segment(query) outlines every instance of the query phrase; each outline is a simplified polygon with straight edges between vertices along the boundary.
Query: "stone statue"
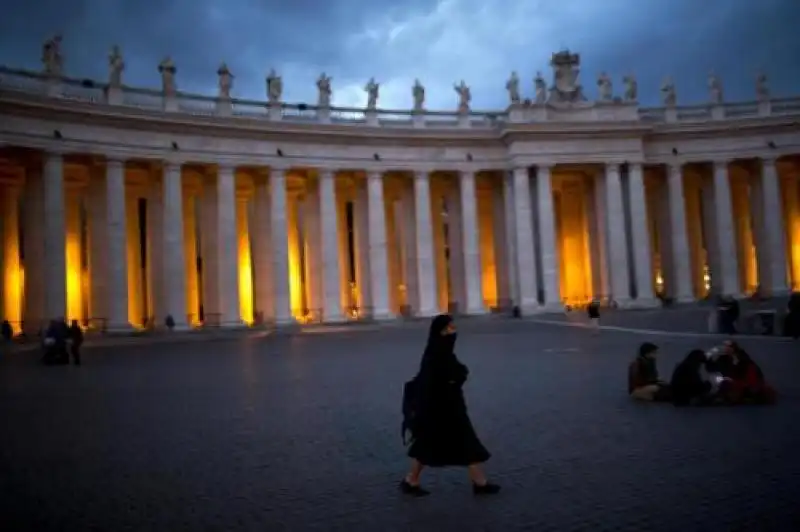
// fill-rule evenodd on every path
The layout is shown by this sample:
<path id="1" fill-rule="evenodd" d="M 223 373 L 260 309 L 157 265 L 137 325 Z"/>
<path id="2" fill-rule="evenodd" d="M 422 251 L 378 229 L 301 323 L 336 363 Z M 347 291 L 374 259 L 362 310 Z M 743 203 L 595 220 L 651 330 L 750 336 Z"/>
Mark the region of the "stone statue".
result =
<path id="1" fill-rule="evenodd" d="M 109 87 L 116 88 L 120 88 L 122 84 L 122 74 L 125 66 L 119 45 L 114 45 L 109 56 Z"/>
<path id="2" fill-rule="evenodd" d="M 56 35 L 52 38 L 47 40 L 43 45 L 42 58 L 45 74 L 54 77 L 59 77 L 62 75 L 63 63 L 63 58 L 61 54 L 61 49 L 62 35 Z"/>
<path id="3" fill-rule="evenodd" d="M 546 102 L 547 96 L 547 90 L 546 83 L 543 77 L 541 72 L 537 72 L 537 74 L 534 80 L 535 92 L 535 100 L 534 100 L 536 104 L 542 104 Z"/>
<path id="4" fill-rule="evenodd" d="M 162 76 L 162 90 L 165 96 L 174 96 L 176 93 L 176 85 L 175 80 L 176 68 L 170 57 L 166 57 L 159 65 L 158 69 Z"/>
<path id="5" fill-rule="evenodd" d="M 415 81 L 412 89 L 412 93 L 414 104 L 413 110 L 419 112 L 424 111 L 425 93 L 425 88 L 417 78 Z"/>
<path id="6" fill-rule="evenodd" d="M 664 105 L 668 107 L 675 107 L 677 100 L 675 84 L 670 77 L 666 77 L 661 86 L 662 100 Z"/>
<path id="7" fill-rule="evenodd" d="M 611 101 L 613 96 L 611 91 L 613 91 L 611 78 L 608 76 L 606 72 L 602 72 L 598 78 L 597 84 L 599 88 L 599 99 L 602 101 Z"/>
<path id="8" fill-rule="evenodd" d="M 517 72 L 513 71 L 511 75 L 506 84 L 506 88 L 509 94 L 510 101 L 512 105 L 519 104 L 521 99 L 520 97 L 519 84 L 519 78 Z"/>
<path id="9" fill-rule="evenodd" d="M 579 54 L 573 54 L 569 50 L 565 50 L 552 55 L 550 63 L 554 70 L 554 82 L 550 92 L 550 100 L 554 102 L 563 103 L 571 103 L 585 101 L 581 86 L 578 82 L 578 78 L 580 71 L 580 58 Z"/>
<path id="10" fill-rule="evenodd" d="M 454 89 L 459 96 L 459 101 L 458 110 L 461 112 L 465 112 L 469 111 L 469 105 L 471 101 L 471 93 L 470 88 L 466 85 L 464 80 L 461 80 L 459 85 L 454 85 Z"/>
<path id="11" fill-rule="evenodd" d="M 723 103 L 723 91 L 721 82 L 718 76 L 712 71 L 709 75 L 708 82 L 710 100 L 713 105 L 718 105 Z"/>
<path id="12" fill-rule="evenodd" d="M 271 69 L 266 79 L 268 102 L 271 104 L 276 104 L 280 102 L 282 95 L 283 84 L 282 83 L 282 78 L 278 75 L 274 69 Z"/>
<path id="13" fill-rule="evenodd" d="M 379 92 L 380 84 L 376 82 L 374 78 L 370 78 L 369 82 L 367 84 L 364 89 L 367 93 L 368 97 L 367 104 L 367 109 L 371 110 L 375 110 L 377 107 L 377 101 L 379 97 Z"/>
<path id="14" fill-rule="evenodd" d="M 318 107 L 325 108 L 329 108 L 332 94 L 331 84 L 332 78 L 323 73 L 322 72 L 316 83 L 318 90 Z"/>
<path id="15" fill-rule="evenodd" d="M 624 100 L 628 102 L 636 102 L 638 98 L 638 84 L 636 78 L 632 75 L 626 75 L 623 79 L 626 89 L 625 88 Z"/>
<path id="16" fill-rule="evenodd" d="M 224 99 L 230 99 L 230 91 L 232 87 L 234 77 L 224 62 L 223 61 L 217 72 L 219 79 L 219 93 L 218 97 Z"/>
<path id="17" fill-rule="evenodd" d="M 756 95 L 759 102 L 769 100 L 770 96 L 769 92 L 768 81 L 766 74 L 762 72 L 759 72 L 756 78 Z"/>

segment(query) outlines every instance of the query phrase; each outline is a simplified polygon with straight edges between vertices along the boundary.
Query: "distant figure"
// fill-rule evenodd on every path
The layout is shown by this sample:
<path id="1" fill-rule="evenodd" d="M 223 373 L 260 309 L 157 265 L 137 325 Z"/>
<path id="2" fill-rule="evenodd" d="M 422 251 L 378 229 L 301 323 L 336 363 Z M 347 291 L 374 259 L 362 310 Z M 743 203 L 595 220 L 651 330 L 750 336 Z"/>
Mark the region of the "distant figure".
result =
<path id="1" fill-rule="evenodd" d="M 13 330 L 11 325 L 8 320 L 4 320 L 0 326 L 0 335 L 5 342 L 10 342 L 13 338 Z"/>
<path id="2" fill-rule="evenodd" d="M 794 340 L 800 339 L 800 292 L 795 292 L 790 295 L 787 307 L 787 314 L 784 323 L 784 336 L 792 337 Z"/>
<path id="3" fill-rule="evenodd" d="M 720 296 L 717 307 L 719 323 L 719 333 L 732 335 L 737 333 L 736 324 L 740 314 L 740 307 L 738 301 L 734 298 L 730 296 Z"/>
<path id="4" fill-rule="evenodd" d="M 63 319 L 51 320 L 44 334 L 43 341 L 43 361 L 46 365 L 69 364 L 69 355 L 67 349 L 67 342 L 69 335 L 68 327 Z"/>
<path id="5" fill-rule="evenodd" d="M 657 358 L 658 348 L 654 343 L 646 342 L 639 347 L 637 357 L 629 364 L 628 377 L 628 391 L 631 398 L 643 401 L 663 401 L 669 399 L 669 385 L 659 379 L 657 367 Z"/>
<path id="6" fill-rule="evenodd" d="M 412 434 L 412 442 L 407 455 L 412 458 L 411 472 L 401 481 L 400 488 L 403 493 L 415 496 L 429 495 L 428 491 L 420 487 L 419 481 L 423 467 L 467 466 L 473 486 L 473 492 L 477 495 L 498 493 L 501 487 L 488 482 L 480 466 L 490 458 L 490 454 L 478 438 L 468 415 L 462 388 L 468 377 L 468 368 L 457 359 L 454 350 L 456 331 L 451 315 L 438 315 L 431 323 L 428 339 L 417 376 L 405 386 L 403 404 L 405 417 L 404 428 L 408 427 Z"/>
<path id="7" fill-rule="evenodd" d="M 74 365 L 81 366 L 80 351 L 84 338 L 83 332 L 77 320 L 72 320 L 69 332 L 69 337 L 71 341 L 70 349 L 72 356 Z"/>
<path id="8" fill-rule="evenodd" d="M 599 330 L 600 308 L 600 303 L 597 299 L 593 299 L 587 307 L 587 312 L 590 322 L 594 330 Z"/>

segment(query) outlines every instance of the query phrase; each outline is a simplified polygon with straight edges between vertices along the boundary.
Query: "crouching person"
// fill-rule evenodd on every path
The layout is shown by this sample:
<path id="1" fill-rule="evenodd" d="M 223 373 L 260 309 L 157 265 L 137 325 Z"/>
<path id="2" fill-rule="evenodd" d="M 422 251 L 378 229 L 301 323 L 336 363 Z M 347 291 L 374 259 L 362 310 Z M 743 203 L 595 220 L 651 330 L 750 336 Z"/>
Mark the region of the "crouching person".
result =
<path id="1" fill-rule="evenodd" d="M 628 391 L 631 398 L 643 401 L 670 401 L 670 389 L 668 384 L 659 379 L 656 360 L 658 348 L 654 343 L 646 342 L 639 347 L 638 356 L 630 363 L 628 371 Z"/>

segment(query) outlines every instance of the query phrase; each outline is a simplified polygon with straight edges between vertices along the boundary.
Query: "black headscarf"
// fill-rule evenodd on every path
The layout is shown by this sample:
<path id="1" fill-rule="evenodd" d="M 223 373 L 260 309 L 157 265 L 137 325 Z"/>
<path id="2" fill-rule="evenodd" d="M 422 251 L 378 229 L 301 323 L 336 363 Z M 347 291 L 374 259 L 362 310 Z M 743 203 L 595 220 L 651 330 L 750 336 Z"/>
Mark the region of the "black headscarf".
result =
<path id="1" fill-rule="evenodd" d="M 420 374 L 424 375 L 435 370 L 435 368 L 451 362 L 454 352 L 454 347 L 456 339 L 456 334 L 442 335 L 442 331 L 452 322 L 452 316 L 445 314 L 440 314 L 433 319 L 430 326 L 427 342 L 422 358 L 420 366 Z"/>

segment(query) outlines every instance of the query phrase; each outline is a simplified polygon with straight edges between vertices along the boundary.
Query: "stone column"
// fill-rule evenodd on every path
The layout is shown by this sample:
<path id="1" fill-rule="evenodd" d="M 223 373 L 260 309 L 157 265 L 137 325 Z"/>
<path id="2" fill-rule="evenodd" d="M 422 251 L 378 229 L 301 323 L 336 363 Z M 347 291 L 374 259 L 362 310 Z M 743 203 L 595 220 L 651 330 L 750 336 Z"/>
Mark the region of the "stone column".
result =
<path id="1" fill-rule="evenodd" d="M 368 197 L 367 204 L 368 214 L 369 260 L 373 317 L 377 319 L 387 319 L 392 317 L 389 305 L 388 288 L 389 284 L 387 259 L 388 255 L 386 223 L 383 175 L 379 172 L 369 172 L 368 177 Z"/>
<path id="2" fill-rule="evenodd" d="M 758 258 L 759 265 L 764 264 L 765 268 L 758 268 L 765 274 L 765 278 L 760 280 L 760 284 L 769 294 L 774 296 L 786 294 L 789 290 L 787 283 L 785 230 L 783 222 L 783 211 L 780 193 L 780 184 L 775 159 L 762 159 L 761 181 L 763 241 L 759 242 L 757 248 L 761 252 Z"/>
<path id="3" fill-rule="evenodd" d="M 45 158 L 43 181 L 44 203 L 44 284 L 45 291 L 44 304 L 46 319 L 65 318 L 67 300 L 66 281 L 66 227 L 65 188 L 63 172 L 63 159 L 61 154 L 55 153 L 46 153 Z"/>
<path id="4" fill-rule="evenodd" d="M 361 316 L 372 316 L 374 312 L 372 297 L 369 236 L 369 227 L 370 223 L 368 210 L 369 198 L 369 175 L 366 182 L 355 182 L 355 198 L 353 204 L 355 260 L 355 269 L 358 301 L 356 302 Z"/>
<path id="5" fill-rule="evenodd" d="M 272 168 L 270 175 L 270 191 L 271 239 L 272 255 L 273 261 L 272 268 L 274 279 L 273 295 L 275 319 L 277 325 L 284 325 L 292 322 L 290 294 L 290 285 L 288 263 L 289 259 L 288 240 L 286 170 L 281 168 Z"/>
<path id="6" fill-rule="evenodd" d="M 186 310 L 186 270 L 184 241 L 184 223 L 182 199 L 183 195 L 181 164 L 165 160 L 163 164 L 162 191 L 163 212 L 162 225 L 162 281 L 164 308 L 164 317 L 172 315 L 175 325 L 175 330 L 183 330 L 188 329 Z"/>
<path id="7" fill-rule="evenodd" d="M 518 303 L 523 314 L 528 314 L 539 309 L 537 289 L 537 266 L 535 258 L 533 222 L 533 217 L 531 208 L 530 181 L 528 168 L 515 168 L 513 176 L 513 187 L 515 231 L 516 269 L 518 277 L 517 285 L 519 294 Z"/>
<path id="8" fill-rule="evenodd" d="M 3 216 L 0 238 L 0 256 L 2 257 L 0 275 L 3 286 L 1 295 L 3 307 L 0 311 L 2 318 L 10 322 L 15 334 L 20 332 L 22 316 L 22 280 L 20 274 L 19 208 L 19 190 L 14 186 L 8 186 L 2 189 L 3 198 L 0 210 Z"/>
<path id="9" fill-rule="evenodd" d="M 44 226 L 42 222 L 45 216 L 43 176 L 39 170 L 28 168 L 26 172 L 24 195 L 23 223 L 25 228 L 23 244 L 24 252 L 24 271 L 25 279 L 24 294 L 23 333 L 34 338 L 39 332 L 41 328 L 47 325 L 45 308 L 46 290 L 44 277 L 45 273 L 45 253 Z"/>
<path id="10" fill-rule="evenodd" d="M 551 167 L 544 165 L 537 165 L 537 192 L 539 231 L 544 302 L 545 308 L 549 310 L 561 310 L 559 275 L 559 265 L 554 212 Z"/>
<path id="11" fill-rule="evenodd" d="M 104 286 L 106 298 L 102 306 L 107 309 L 106 318 L 107 331 L 122 331 L 130 329 L 128 310 L 129 295 L 128 290 L 127 221 L 125 177 L 125 162 L 117 159 L 108 159 L 106 165 L 105 192 L 105 226 L 98 237 L 104 241 L 102 247 L 108 255 L 102 258 L 105 264 L 105 281 Z"/>
<path id="12" fill-rule="evenodd" d="M 670 164 L 668 168 L 667 183 L 668 188 L 670 228 L 672 268 L 670 278 L 674 284 L 670 288 L 671 296 L 678 302 L 690 302 L 694 300 L 692 288 L 691 263 L 688 238 L 682 167 L 680 164 Z"/>
<path id="13" fill-rule="evenodd" d="M 507 270 L 508 292 L 509 305 L 513 306 L 521 306 L 519 287 L 519 275 L 516 243 L 517 239 L 516 216 L 516 204 L 514 194 L 515 178 L 516 172 L 506 172 L 503 177 L 503 204 L 502 215 L 504 219 L 505 238 L 504 240 L 505 254 L 504 254 Z"/>
<path id="14" fill-rule="evenodd" d="M 464 272 L 466 291 L 466 314 L 481 314 L 485 312 L 482 295 L 481 284 L 481 268 L 479 244 L 479 229 L 477 221 L 477 208 L 475 175 L 473 171 L 461 172 L 460 189 L 461 205 L 462 235 L 463 239 L 462 248 L 464 264 Z"/>
<path id="15" fill-rule="evenodd" d="M 267 180 L 260 175 L 255 184 L 254 211 L 255 225 L 252 233 L 255 271 L 255 305 L 265 321 L 273 321 L 275 317 L 275 309 L 273 293 L 274 283 L 271 237 L 271 225 L 270 192 Z"/>
<path id="16" fill-rule="evenodd" d="M 630 286 L 624 212 L 623 195 L 620 174 L 620 166 L 616 164 L 607 164 L 605 175 L 606 210 L 605 227 L 607 240 L 608 258 L 609 264 L 614 266 L 609 268 L 611 284 L 611 297 L 621 306 L 626 306 L 630 301 Z"/>
<path id="17" fill-rule="evenodd" d="M 648 216 L 644 177 L 642 165 L 634 163 L 629 165 L 628 178 L 634 265 L 637 294 L 637 303 L 649 305 L 654 305 L 653 274 L 649 228 L 650 224 Z"/>
<path id="18" fill-rule="evenodd" d="M 740 294 L 738 259 L 736 252 L 736 245 L 728 167 L 728 161 L 714 161 L 714 208 L 716 232 L 719 246 L 718 263 L 720 267 L 722 294 L 736 296 Z"/>
<path id="19" fill-rule="evenodd" d="M 419 291 L 419 303 L 418 316 L 429 317 L 437 314 L 437 286 L 435 274 L 435 270 L 431 213 L 430 184 L 428 172 L 418 171 L 414 175 L 414 190 L 416 229 L 417 283 Z"/>
<path id="20" fill-rule="evenodd" d="M 239 327 L 243 325 L 240 313 L 238 264 L 238 239 L 237 230 L 235 169 L 232 165 L 220 164 L 218 168 L 217 183 L 217 231 L 218 295 L 220 314 L 220 325 L 224 327 Z"/>
<path id="21" fill-rule="evenodd" d="M 319 185 L 320 189 L 320 199 L 319 206 L 322 247 L 323 303 L 323 321 L 330 323 L 340 322 L 344 320 L 342 309 L 340 282 L 339 246 L 335 181 L 335 172 L 323 169 L 320 173 Z"/>

